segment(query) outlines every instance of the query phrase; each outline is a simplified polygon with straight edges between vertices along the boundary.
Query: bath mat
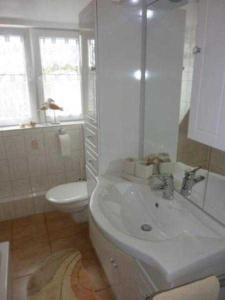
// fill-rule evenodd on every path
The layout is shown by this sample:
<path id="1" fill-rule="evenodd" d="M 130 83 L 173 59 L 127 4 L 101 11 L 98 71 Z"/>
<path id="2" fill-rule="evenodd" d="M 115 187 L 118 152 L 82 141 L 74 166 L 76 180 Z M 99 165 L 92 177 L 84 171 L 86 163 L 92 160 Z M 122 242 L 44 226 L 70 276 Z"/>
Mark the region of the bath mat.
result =
<path id="1" fill-rule="evenodd" d="M 30 300 L 98 300 L 94 293 L 91 284 L 88 274 L 83 267 L 81 261 L 81 256 L 80 252 L 73 249 L 69 249 L 67 250 L 58 252 L 48 257 L 43 263 L 40 267 L 32 276 L 29 281 L 27 291 L 27 299 Z"/>

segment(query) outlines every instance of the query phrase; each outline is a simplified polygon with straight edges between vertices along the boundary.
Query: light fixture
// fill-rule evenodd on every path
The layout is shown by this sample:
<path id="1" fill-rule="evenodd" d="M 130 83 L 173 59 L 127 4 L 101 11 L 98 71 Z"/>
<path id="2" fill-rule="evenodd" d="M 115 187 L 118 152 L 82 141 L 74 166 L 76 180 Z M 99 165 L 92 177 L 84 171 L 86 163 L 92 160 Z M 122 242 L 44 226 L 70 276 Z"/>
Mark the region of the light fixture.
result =
<path id="1" fill-rule="evenodd" d="M 135 76 L 133 77 L 137 80 L 141 80 L 141 70 L 136 70 L 133 75 Z"/>
<path id="2" fill-rule="evenodd" d="M 153 11 L 149 9 L 147 9 L 147 19 L 151 19 L 154 15 L 154 11 Z M 142 10 L 139 11 L 139 16 L 143 17 L 142 16 Z"/>
<path id="3" fill-rule="evenodd" d="M 150 19 L 154 16 L 154 11 L 153 11 L 149 9 L 147 11 L 147 18 Z"/>
<path id="4" fill-rule="evenodd" d="M 137 80 L 141 80 L 142 76 L 141 70 L 137 70 L 133 73 L 133 77 Z M 146 70 L 145 73 L 145 79 L 148 79 L 150 76 L 150 72 Z"/>

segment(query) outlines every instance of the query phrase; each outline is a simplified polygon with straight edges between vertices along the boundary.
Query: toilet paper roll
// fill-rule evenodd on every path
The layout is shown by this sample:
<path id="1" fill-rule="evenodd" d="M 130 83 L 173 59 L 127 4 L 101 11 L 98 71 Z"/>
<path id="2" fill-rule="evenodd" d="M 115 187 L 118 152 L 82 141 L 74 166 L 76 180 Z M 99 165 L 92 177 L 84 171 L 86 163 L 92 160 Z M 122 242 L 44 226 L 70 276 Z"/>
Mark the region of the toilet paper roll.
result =
<path id="1" fill-rule="evenodd" d="M 70 134 L 59 134 L 59 140 L 61 153 L 63 157 L 70 157 L 71 155 L 71 139 L 69 135 Z"/>

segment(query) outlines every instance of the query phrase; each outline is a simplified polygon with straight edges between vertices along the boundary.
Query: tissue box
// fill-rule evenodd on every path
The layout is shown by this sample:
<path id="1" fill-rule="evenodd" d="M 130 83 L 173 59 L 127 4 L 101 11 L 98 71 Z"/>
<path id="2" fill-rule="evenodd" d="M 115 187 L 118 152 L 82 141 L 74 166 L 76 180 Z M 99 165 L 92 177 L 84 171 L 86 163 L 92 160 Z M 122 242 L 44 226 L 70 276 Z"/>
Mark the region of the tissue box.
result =
<path id="1" fill-rule="evenodd" d="M 134 175 L 135 175 L 135 172 L 136 160 L 132 158 L 129 158 L 125 160 L 124 163 L 123 167 L 123 171 L 125 174 Z"/>
<path id="2" fill-rule="evenodd" d="M 152 177 L 154 165 L 145 165 L 147 164 L 143 161 L 137 161 L 136 164 L 135 171 L 135 175 L 136 177 L 145 178 L 149 178 L 151 175 Z"/>

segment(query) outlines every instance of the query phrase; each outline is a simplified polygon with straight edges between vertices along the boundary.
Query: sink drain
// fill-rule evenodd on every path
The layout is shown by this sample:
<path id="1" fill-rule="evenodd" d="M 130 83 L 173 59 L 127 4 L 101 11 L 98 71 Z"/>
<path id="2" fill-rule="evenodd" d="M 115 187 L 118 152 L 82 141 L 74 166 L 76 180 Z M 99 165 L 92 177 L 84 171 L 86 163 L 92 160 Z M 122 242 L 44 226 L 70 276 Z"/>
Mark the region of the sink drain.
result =
<path id="1" fill-rule="evenodd" d="M 146 231 L 147 232 L 152 231 L 152 226 L 151 226 L 148 224 L 143 224 L 142 226 L 141 224 L 141 229 L 142 231 Z"/>

